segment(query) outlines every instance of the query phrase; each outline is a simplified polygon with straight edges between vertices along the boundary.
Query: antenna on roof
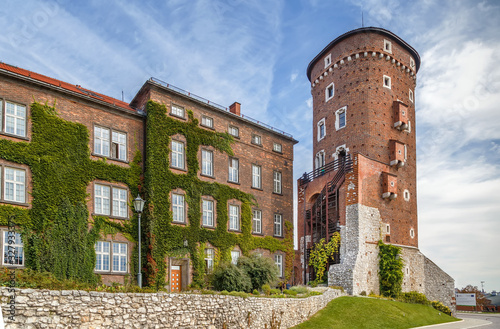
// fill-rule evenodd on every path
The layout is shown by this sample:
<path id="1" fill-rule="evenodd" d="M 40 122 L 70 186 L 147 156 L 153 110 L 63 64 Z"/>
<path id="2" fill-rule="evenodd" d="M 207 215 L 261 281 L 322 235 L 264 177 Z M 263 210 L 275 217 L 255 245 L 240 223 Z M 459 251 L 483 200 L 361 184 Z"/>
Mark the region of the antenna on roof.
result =
<path id="1" fill-rule="evenodd" d="M 362 13 L 362 27 L 364 27 L 364 23 L 363 10 Z"/>
<path id="2" fill-rule="evenodd" d="M 122 101 L 124 101 L 124 93 L 122 89 Z"/>

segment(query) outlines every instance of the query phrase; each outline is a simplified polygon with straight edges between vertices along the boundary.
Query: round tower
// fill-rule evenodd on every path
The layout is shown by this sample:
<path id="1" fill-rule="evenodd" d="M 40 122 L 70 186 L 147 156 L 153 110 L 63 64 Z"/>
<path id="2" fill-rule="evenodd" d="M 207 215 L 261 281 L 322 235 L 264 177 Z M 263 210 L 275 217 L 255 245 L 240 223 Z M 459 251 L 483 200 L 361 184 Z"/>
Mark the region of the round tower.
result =
<path id="1" fill-rule="evenodd" d="M 327 165 L 346 153 L 355 157 L 355 177 L 345 182 L 352 184 L 346 190 L 346 205 L 359 204 L 378 209 L 380 216 L 380 239 L 387 243 L 418 247 L 416 189 L 415 96 L 416 76 L 420 63 L 419 54 L 407 43 L 393 33 L 381 28 L 368 27 L 354 30 L 337 37 L 312 60 L 307 69 L 307 75 L 310 81 L 313 101 L 313 149 L 315 169 Z M 346 215 L 340 214 L 340 225 L 346 225 Z"/>

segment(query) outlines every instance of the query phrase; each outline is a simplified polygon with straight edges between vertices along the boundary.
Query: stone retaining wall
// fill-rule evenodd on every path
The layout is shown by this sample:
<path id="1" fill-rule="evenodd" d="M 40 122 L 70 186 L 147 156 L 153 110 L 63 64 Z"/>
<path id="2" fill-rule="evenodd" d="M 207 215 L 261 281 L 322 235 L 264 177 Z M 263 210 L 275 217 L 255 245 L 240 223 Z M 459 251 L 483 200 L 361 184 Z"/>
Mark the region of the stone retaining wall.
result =
<path id="1" fill-rule="evenodd" d="M 204 328 L 210 329 L 229 328 L 278 328 L 285 329 L 299 324 L 324 307 L 330 301 L 345 294 L 338 290 L 328 289 L 321 295 L 304 298 L 266 298 L 254 297 L 244 298 L 231 296 L 157 293 L 148 294 L 142 293 L 106 293 L 102 292 L 39 290 L 29 289 L 16 289 L 15 322 L 9 322 L 6 303 L 11 295 L 6 288 L 1 287 L 0 296 L 6 329 L 57 328 L 169 328 L 183 329 Z M 280 326 L 271 326 L 280 322 Z"/>

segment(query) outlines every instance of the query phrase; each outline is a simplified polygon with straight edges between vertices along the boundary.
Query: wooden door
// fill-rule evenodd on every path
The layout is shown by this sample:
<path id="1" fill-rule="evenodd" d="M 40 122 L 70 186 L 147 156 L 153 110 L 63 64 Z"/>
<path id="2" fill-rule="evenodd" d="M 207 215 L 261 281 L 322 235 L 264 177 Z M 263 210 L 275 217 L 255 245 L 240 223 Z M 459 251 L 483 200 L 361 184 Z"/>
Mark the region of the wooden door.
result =
<path id="1" fill-rule="evenodd" d="M 181 267 L 179 266 L 171 266 L 171 276 L 170 278 L 171 292 L 180 292 L 182 287 L 181 272 Z"/>

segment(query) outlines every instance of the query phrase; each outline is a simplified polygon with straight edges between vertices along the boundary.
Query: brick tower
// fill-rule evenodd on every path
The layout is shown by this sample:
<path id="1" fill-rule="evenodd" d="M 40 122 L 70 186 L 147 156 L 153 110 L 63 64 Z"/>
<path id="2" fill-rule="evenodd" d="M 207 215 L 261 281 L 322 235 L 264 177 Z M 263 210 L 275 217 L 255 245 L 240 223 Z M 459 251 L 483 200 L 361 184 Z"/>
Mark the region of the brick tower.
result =
<path id="1" fill-rule="evenodd" d="M 338 257 L 329 265 L 328 284 L 342 286 L 350 293 L 379 292 L 378 265 L 378 240 L 403 247 L 403 257 L 405 261 L 403 290 L 426 292 L 424 266 L 426 258 L 418 250 L 418 231 L 416 183 L 415 97 L 416 75 L 420 65 L 420 56 L 410 45 L 390 31 L 379 28 L 369 27 L 354 30 L 337 37 L 312 60 L 307 69 L 313 101 L 313 139 L 314 171 L 303 175 L 298 182 L 299 201 L 298 212 L 299 248 L 296 261 L 296 280 L 311 281 L 315 275 L 309 266 L 304 266 L 304 250 L 307 258 L 307 251 L 322 238 L 329 239 L 336 230 L 341 233 L 341 245 Z M 443 272 L 447 280 L 451 278 Z"/>

